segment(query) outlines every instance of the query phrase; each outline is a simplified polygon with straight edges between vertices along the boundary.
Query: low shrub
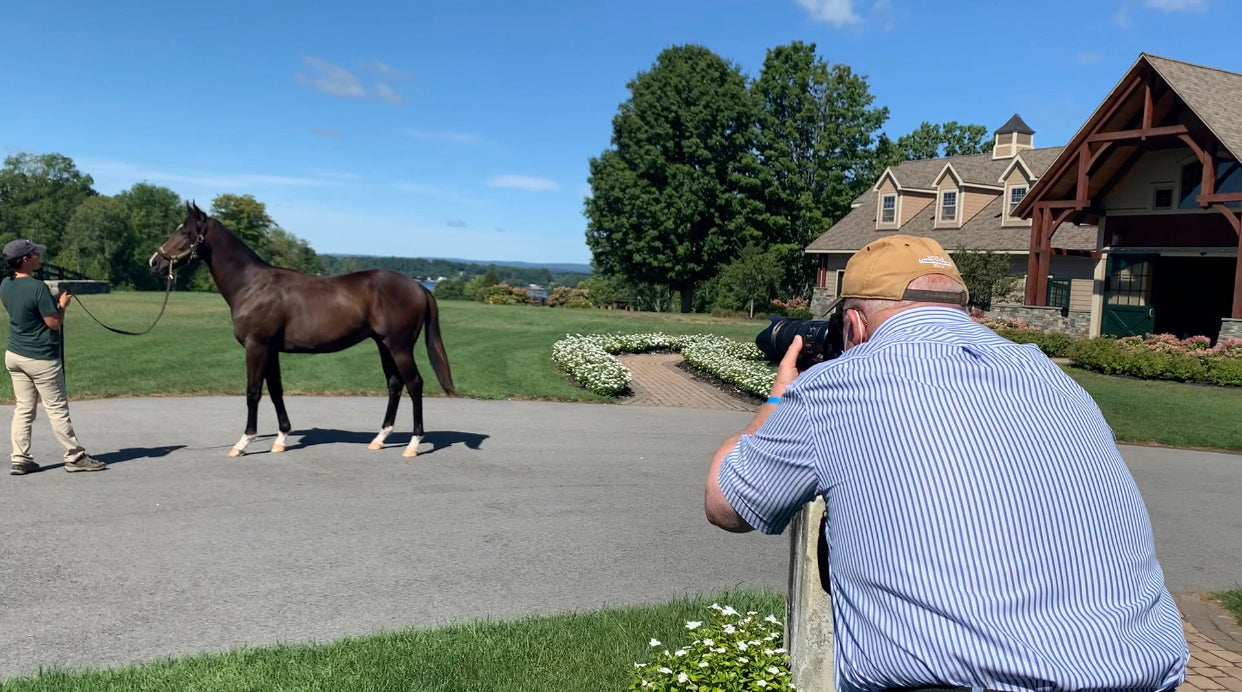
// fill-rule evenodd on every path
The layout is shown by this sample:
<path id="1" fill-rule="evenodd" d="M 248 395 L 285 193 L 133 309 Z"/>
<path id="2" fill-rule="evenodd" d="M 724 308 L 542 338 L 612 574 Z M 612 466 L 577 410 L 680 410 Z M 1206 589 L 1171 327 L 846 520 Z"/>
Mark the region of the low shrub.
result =
<path id="1" fill-rule="evenodd" d="M 1080 340 L 1067 349 L 1068 356 L 1077 366 L 1111 375 L 1125 375 L 1145 379 L 1157 379 L 1188 382 L 1199 382 L 1225 386 L 1242 386 L 1242 339 L 1225 339 L 1212 348 L 1207 337 L 1197 336 L 1182 340 L 1167 334 L 1115 339 L 1104 337 Z"/>
<path id="2" fill-rule="evenodd" d="M 553 361 L 585 387 L 599 394 L 616 395 L 627 389 L 632 377 L 629 371 L 615 359 L 614 354 L 665 351 L 681 352 L 687 364 L 755 396 L 764 397 L 769 393 L 775 376 L 774 371 L 762 361 L 763 356 L 752 342 L 738 342 L 721 336 L 705 334 L 691 335 L 671 335 L 660 333 L 618 334 L 568 335 L 553 345 Z"/>

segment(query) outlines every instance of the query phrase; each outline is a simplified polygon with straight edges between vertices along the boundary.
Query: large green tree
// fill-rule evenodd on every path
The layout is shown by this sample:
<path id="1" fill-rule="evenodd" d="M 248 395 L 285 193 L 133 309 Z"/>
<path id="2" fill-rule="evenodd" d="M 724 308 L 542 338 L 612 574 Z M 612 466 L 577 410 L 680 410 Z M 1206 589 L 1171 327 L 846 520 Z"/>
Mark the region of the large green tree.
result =
<path id="1" fill-rule="evenodd" d="M 990 152 L 994 144 L 985 126 L 976 124 L 960 124 L 955 121 L 938 124 L 923 121 L 920 126 L 910 133 L 898 138 L 896 145 L 901 160 L 913 160 L 955 156 Z"/>
<path id="2" fill-rule="evenodd" d="M 6 157 L 0 173 L 0 243 L 19 237 L 29 237 L 48 246 L 50 255 L 55 255 L 59 251 L 64 230 L 78 205 L 86 199 L 96 195 L 91 177 L 79 171 L 71 158 L 56 153 L 46 154 L 20 153 Z"/>
<path id="3" fill-rule="evenodd" d="M 719 278 L 721 287 L 735 305 L 747 308 L 750 317 L 754 317 L 756 303 L 765 307 L 785 272 L 780 262 L 780 251 L 767 251 L 755 245 L 750 245 L 743 249 L 736 259 L 722 268 Z"/>
<path id="4" fill-rule="evenodd" d="M 175 230 L 185 217 L 185 210 L 178 194 L 169 188 L 142 182 L 134 185 L 115 197 L 126 206 L 129 218 L 129 225 L 135 243 L 129 262 L 133 265 L 132 280 L 135 288 L 142 289 L 164 288 L 164 281 L 147 271 L 147 263 L 153 253 Z"/>
<path id="5" fill-rule="evenodd" d="M 750 88 L 758 108 L 757 149 L 761 165 L 759 173 L 764 210 L 761 220 L 764 245 L 789 244 L 804 247 L 850 211 L 850 205 L 859 193 L 874 182 L 877 134 L 889 116 L 887 107 L 876 107 L 866 79 L 844 65 L 831 65 L 816 55 L 816 44 L 796 42 L 768 50 L 760 75 Z M 800 253 L 786 280 L 785 292 L 805 293 L 814 282 L 814 261 Z"/>
<path id="6" fill-rule="evenodd" d="M 79 204 L 66 225 L 61 250 L 56 256 L 57 263 L 80 272 L 95 280 L 105 280 L 120 286 L 133 286 L 134 267 L 132 259 L 136 247 L 130 225 L 130 216 L 125 204 L 116 198 L 104 196 L 93 196 Z"/>
<path id="7" fill-rule="evenodd" d="M 280 227 L 276 226 L 269 230 L 266 242 L 269 254 L 268 261 L 274 265 L 310 274 L 317 274 L 320 270 L 320 263 L 317 255 L 307 242 L 299 238 Z"/>
<path id="8" fill-rule="evenodd" d="M 631 281 L 664 284 L 680 293 L 682 312 L 690 312 L 696 287 L 758 235 L 747 223 L 758 202 L 745 191 L 751 179 L 746 171 L 754 166 L 755 113 L 741 69 L 700 45 L 683 45 L 662 50 L 651 69 L 629 81 L 630 98 L 622 104 L 613 120 L 612 147 L 590 161 L 591 194 L 585 203 L 588 242 L 597 272 L 624 276 Z"/>
<path id="9" fill-rule="evenodd" d="M 268 213 L 265 204 L 251 195 L 222 194 L 215 197 L 212 202 L 210 215 L 219 221 L 253 250 L 263 258 L 268 259 L 268 237 L 271 230 L 276 227 L 276 223 Z"/>

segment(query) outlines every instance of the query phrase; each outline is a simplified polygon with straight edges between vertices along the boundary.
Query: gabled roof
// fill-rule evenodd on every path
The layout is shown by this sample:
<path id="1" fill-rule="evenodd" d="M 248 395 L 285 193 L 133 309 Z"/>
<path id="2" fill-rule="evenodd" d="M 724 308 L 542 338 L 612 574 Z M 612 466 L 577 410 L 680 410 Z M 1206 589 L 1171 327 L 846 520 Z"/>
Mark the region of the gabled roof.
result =
<path id="1" fill-rule="evenodd" d="M 1233 159 L 1242 161 L 1242 112 L 1238 107 L 1242 100 L 1242 74 L 1142 53 L 1100 103 L 1066 146 L 1062 157 L 1048 165 L 1058 172 L 1069 164 L 1089 135 L 1100 129 L 1117 129 L 1126 117 L 1125 103 L 1138 103 L 1130 110 L 1140 109 L 1142 93 L 1133 91 L 1133 85 L 1153 73 L 1169 90 L 1216 139 Z M 1014 212 L 1019 215 L 1028 217 L 1035 202 L 1050 195 L 1058 200 L 1074 182 L 1070 176 L 1049 174 L 1038 181 Z M 1110 163 L 1108 159 L 1124 160 L 1126 155 L 1138 148 L 1139 144 L 1127 142 L 1113 147 L 1099 168 L 1117 168 L 1117 163 Z"/>
<path id="2" fill-rule="evenodd" d="M 850 212 L 805 248 L 809 252 L 854 252 L 876 238 L 895 233 L 918 235 L 934 238 L 949 251 L 962 247 L 976 250 L 1028 252 L 1030 239 L 1030 226 L 1003 226 L 1004 197 L 1000 193 L 983 209 L 962 224 L 961 228 L 935 229 L 935 203 L 930 204 L 898 229 L 876 230 L 878 195 L 870 187 L 854 201 Z M 907 161 L 892 168 L 890 173 L 906 187 L 929 189 L 947 165 L 968 183 L 998 187 L 1001 174 L 1013 165 L 1014 159 L 994 159 L 987 153 L 974 155 Z M 1066 223 L 1056 234 L 1056 246 L 1077 249 L 1095 249 L 1097 229 L 1093 226 L 1076 226 Z M 1025 150 L 1019 153 L 1023 165 L 1035 176 L 1041 175 L 1062 151 L 1061 147 Z"/>
<path id="3" fill-rule="evenodd" d="M 1036 133 L 1030 126 L 1029 127 L 1016 112 L 1008 121 L 994 132 L 993 135 L 1015 133 L 1032 135 Z"/>
<path id="4" fill-rule="evenodd" d="M 1196 115 L 1237 160 L 1242 160 L 1242 79 L 1241 74 L 1143 53 L 1139 60 L 1145 60 Z"/>

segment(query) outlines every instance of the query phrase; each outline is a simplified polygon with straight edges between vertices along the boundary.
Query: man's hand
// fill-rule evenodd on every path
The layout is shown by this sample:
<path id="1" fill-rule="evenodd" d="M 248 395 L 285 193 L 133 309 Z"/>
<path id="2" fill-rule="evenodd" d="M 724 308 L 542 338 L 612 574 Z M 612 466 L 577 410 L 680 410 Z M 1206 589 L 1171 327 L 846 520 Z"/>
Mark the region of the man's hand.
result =
<path id="1" fill-rule="evenodd" d="M 64 310 L 73 297 L 71 293 L 63 292 L 58 297 L 58 305 L 60 309 Z"/>
<path id="2" fill-rule="evenodd" d="M 802 336 L 795 336 L 789 348 L 779 364 L 770 394 L 772 398 L 782 396 L 785 390 L 801 373 L 796 366 L 798 356 L 802 349 Z"/>

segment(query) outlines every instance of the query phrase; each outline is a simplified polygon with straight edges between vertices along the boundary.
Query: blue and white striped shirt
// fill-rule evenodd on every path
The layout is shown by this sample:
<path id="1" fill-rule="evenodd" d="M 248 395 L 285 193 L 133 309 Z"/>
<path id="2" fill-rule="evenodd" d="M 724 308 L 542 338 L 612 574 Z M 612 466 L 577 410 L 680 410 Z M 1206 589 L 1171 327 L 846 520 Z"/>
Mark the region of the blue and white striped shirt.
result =
<path id="1" fill-rule="evenodd" d="M 822 494 L 826 499 L 838 685 L 844 691 L 935 685 L 976 686 L 1000 690 L 1162 690 L 1175 688 L 1184 678 L 1188 654 L 1178 611 L 1165 585 L 1144 503 L 1099 409 L 1090 396 L 1034 346 L 1013 344 L 957 310 L 931 307 L 902 311 L 884 322 L 869 341 L 800 375 L 756 434 L 744 436 L 720 466 L 719 481 L 725 496 L 742 518 L 764 533 L 780 533 L 801 505 Z"/>

